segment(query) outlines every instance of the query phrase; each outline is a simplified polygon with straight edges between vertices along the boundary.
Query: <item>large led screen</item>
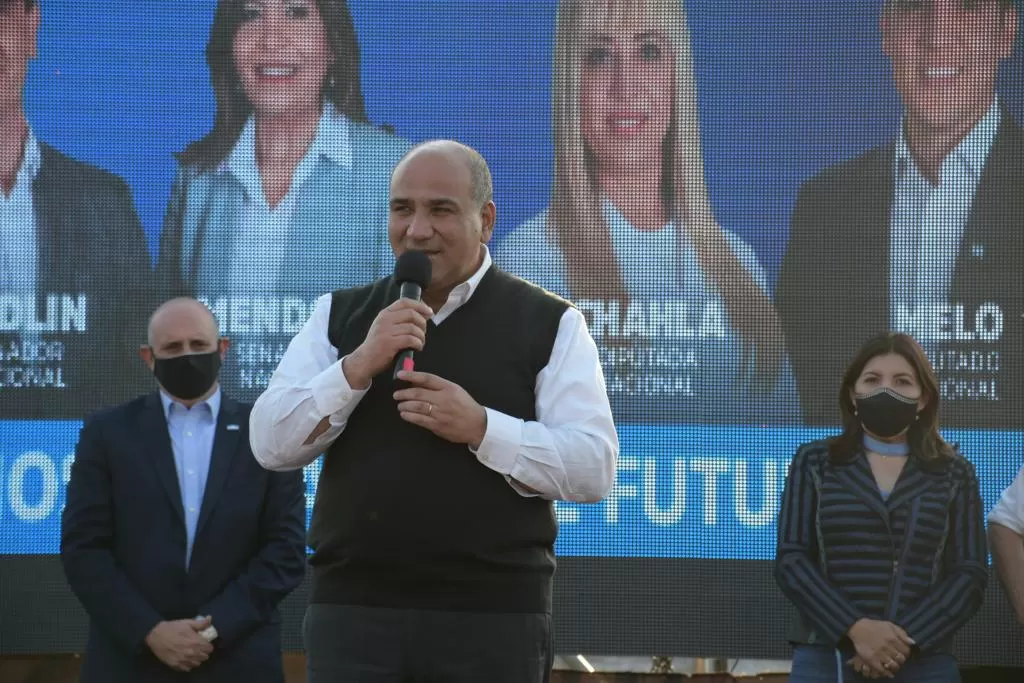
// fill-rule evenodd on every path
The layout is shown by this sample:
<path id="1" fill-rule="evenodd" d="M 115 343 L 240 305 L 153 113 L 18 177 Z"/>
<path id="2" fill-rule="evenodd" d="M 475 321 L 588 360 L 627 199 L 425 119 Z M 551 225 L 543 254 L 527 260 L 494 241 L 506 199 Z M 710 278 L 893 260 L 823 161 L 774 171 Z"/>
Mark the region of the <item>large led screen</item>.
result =
<path id="1" fill-rule="evenodd" d="M 324 0 L 334 62 L 320 87 L 324 113 L 282 196 L 260 172 L 263 140 L 231 68 L 247 58 L 242 45 L 207 53 L 216 1 L 41 0 L 37 41 L 0 11 L 0 122 L 18 102 L 17 50 L 31 51 L 22 104 L 30 129 L 0 124 L 0 168 L 20 167 L 0 206 L 0 652 L 69 651 L 82 645 L 84 619 L 62 581 L 58 561 L 60 516 L 79 427 L 87 412 L 156 389 L 137 353 L 150 311 L 162 299 L 184 293 L 207 302 L 232 344 L 220 381 L 226 394 L 253 402 L 320 295 L 391 274 L 394 263 L 386 235 L 389 172 L 411 144 L 450 137 L 477 148 L 491 165 L 498 219 L 489 251 L 498 266 L 568 298 L 584 313 L 599 350 L 621 441 L 616 485 L 601 504 L 558 504 L 556 619 L 560 652 L 786 658 L 789 609 L 771 579 L 778 509 L 790 459 L 800 444 L 838 432 L 838 382 L 860 342 L 886 328 L 910 332 L 924 345 L 939 377 L 944 432 L 977 468 L 987 512 L 1024 462 L 1024 135 L 1020 130 L 1022 61 L 1016 47 L 1000 67 L 993 104 L 942 176 L 938 195 L 908 176 L 901 145 L 905 100 L 959 111 L 987 95 L 974 72 L 923 95 L 904 90 L 906 49 L 930 2 L 847 0 L 840 2 L 705 0 L 629 2 L 534 0 Z M 1006 605 L 992 580 L 984 609 L 960 638 L 959 655 L 969 662 L 1024 663 Z M 288 600 L 286 647 L 297 648 L 304 590 Z M 303 61 L 317 57 L 300 35 L 281 51 Z M 288 0 L 291 20 L 302 21 L 313 0 Z M 321 465 L 305 470 L 311 509 Z M 266 3 L 239 2 L 255 16 Z"/>

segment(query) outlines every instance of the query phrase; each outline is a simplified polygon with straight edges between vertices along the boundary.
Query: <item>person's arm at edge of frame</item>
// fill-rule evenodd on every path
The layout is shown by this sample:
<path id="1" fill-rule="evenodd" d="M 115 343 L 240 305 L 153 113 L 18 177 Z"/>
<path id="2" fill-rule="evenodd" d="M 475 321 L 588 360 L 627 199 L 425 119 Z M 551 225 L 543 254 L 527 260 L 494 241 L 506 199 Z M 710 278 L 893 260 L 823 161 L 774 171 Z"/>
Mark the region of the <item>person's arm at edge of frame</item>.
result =
<path id="1" fill-rule="evenodd" d="M 989 527 L 988 534 L 993 561 L 1002 588 L 1014 611 L 1019 624 L 1024 625 L 1024 467 L 1022 467 L 1011 484 L 1002 494 L 999 501 L 988 516 Z"/>

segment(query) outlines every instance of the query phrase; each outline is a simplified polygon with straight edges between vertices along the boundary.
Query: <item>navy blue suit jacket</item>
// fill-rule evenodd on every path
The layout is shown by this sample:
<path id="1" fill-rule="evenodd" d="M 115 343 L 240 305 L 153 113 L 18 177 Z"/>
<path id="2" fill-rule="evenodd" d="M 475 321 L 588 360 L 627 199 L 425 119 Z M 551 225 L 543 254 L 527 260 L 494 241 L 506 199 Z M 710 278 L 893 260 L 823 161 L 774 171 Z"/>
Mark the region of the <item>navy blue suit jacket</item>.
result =
<path id="1" fill-rule="evenodd" d="M 90 631 L 80 680 L 84 683 L 188 681 L 244 681 L 248 683 L 283 681 L 278 603 L 302 582 L 305 568 L 305 492 L 301 471 L 274 473 L 262 469 L 251 454 L 248 438 L 250 406 L 223 397 L 217 425 L 210 467 L 189 567 L 185 566 L 186 534 L 180 493 L 169 434 L 159 394 L 155 392 L 123 405 L 93 414 L 85 421 L 76 451 L 63 514 L 61 556 L 68 582 L 90 616 Z M 160 620 L 186 619 L 209 614 L 219 634 L 212 657 L 190 674 L 176 672 L 159 661 L 145 645 L 145 637 Z"/>

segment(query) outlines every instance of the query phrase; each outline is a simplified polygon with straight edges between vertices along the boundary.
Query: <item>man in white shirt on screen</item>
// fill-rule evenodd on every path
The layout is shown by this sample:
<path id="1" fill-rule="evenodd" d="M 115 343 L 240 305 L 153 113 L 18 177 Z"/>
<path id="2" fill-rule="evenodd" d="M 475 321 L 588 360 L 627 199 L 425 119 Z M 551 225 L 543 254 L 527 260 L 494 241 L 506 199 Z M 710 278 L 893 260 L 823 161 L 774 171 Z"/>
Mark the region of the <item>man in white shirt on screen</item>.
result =
<path id="1" fill-rule="evenodd" d="M 269 470 L 299 469 L 326 451 L 309 534 L 313 579 L 304 632 L 310 683 L 355 679 L 370 683 L 422 677 L 452 682 L 537 683 L 548 680 L 552 662 L 551 595 L 556 528 L 552 500 L 599 501 L 612 487 L 619 446 L 596 348 L 581 313 L 564 299 L 494 268 L 486 246 L 496 221 L 490 173 L 481 155 L 458 142 L 436 141 L 416 146 L 396 167 L 391 179 L 388 235 L 401 268 L 405 251 L 424 251 L 431 261 L 422 302 L 399 298 L 395 277 L 321 297 L 308 323 L 293 340 L 251 416 L 251 441 L 256 459 Z M 415 371 L 391 380 L 396 355 L 406 347 L 415 350 Z"/>
<path id="2" fill-rule="evenodd" d="M 938 376 L 945 427 L 1020 428 L 1024 393 L 1024 237 L 1019 221 L 1024 209 L 1024 132 L 1000 103 L 995 91 L 998 69 L 1014 50 L 1019 18 L 1013 0 L 885 0 L 880 21 L 882 49 L 891 62 L 894 83 L 904 106 L 901 128 L 890 142 L 823 171 L 800 188 L 776 293 L 807 424 L 837 424 L 836 382 L 860 341 L 886 328 L 912 334 L 925 348 Z"/>
<path id="3" fill-rule="evenodd" d="M 36 56 L 41 13 L 37 0 L 0 0 L 0 322 L 0 392 L 10 399 L 0 402 L 0 418 L 76 418 L 99 405 L 125 400 L 144 387 L 145 374 L 122 363 L 144 334 L 146 317 L 150 302 L 150 256 L 127 184 L 105 171 L 69 158 L 36 138 L 24 114 L 23 94 L 29 62 Z"/>

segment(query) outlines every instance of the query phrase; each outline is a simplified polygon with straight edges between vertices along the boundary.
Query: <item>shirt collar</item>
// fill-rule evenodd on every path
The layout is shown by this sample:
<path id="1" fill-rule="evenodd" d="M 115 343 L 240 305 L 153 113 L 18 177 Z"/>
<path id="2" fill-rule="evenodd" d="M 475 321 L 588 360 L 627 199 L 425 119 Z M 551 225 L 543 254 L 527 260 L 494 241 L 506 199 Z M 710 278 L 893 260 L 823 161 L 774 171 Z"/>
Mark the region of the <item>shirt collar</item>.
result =
<path id="1" fill-rule="evenodd" d="M 484 257 L 480 266 L 469 279 L 453 288 L 448 298 L 448 302 L 457 302 L 462 303 L 469 300 L 475 292 L 487 271 L 492 266 L 492 259 L 486 245 L 481 245 Z"/>
<path id="2" fill-rule="evenodd" d="M 41 149 L 38 141 L 29 127 L 25 143 L 23 158 L 21 166 L 18 171 L 16 178 L 17 184 L 34 180 L 40 171 L 42 163 L 42 158 Z"/>
<path id="3" fill-rule="evenodd" d="M 219 411 L 221 403 L 221 388 L 218 386 L 214 393 L 207 399 L 194 405 L 192 410 L 204 406 L 208 407 L 212 416 L 216 420 L 219 415 Z M 185 406 L 170 396 L 163 389 L 159 389 L 159 393 L 164 410 L 165 418 L 169 420 L 173 410 L 175 412 L 186 410 Z"/>
<path id="4" fill-rule="evenodd" d="M 322 156 L 346 168 L 351 168 L 353 164 L 353 156 L 348 119 L 329 102 L 324 106 L 315 137 L 306 155 L 313 158 Z M 234 147 L 219 170 L 230 172 L 244 183 L 259 182 L 259 173 L 255 155 L 255 119 L 251 116 L 246 123 Z"/>
<path id="5" fill-rule="evenodd" d="M 1001 118 L 1001 111 L 997 99 L 975 126 L 950 153 L 943 162 L 943 166 L 951 159 L 957 159 L 976 178 L 980 176 L 995 140 Z M 906 137 L 905 122 L 900 128 L 900 134 L 896 149 L 897 174 L 899 178 L 910 167 L 916 168 Z"/>

